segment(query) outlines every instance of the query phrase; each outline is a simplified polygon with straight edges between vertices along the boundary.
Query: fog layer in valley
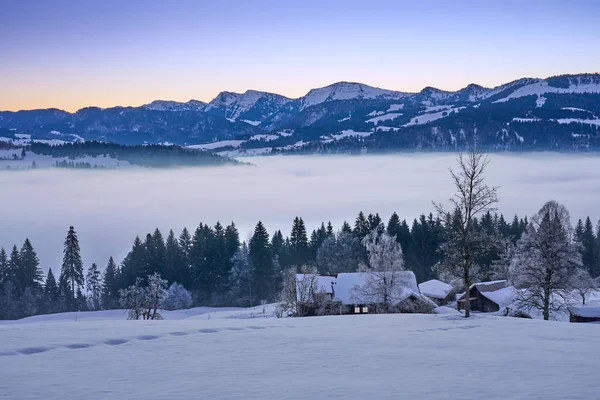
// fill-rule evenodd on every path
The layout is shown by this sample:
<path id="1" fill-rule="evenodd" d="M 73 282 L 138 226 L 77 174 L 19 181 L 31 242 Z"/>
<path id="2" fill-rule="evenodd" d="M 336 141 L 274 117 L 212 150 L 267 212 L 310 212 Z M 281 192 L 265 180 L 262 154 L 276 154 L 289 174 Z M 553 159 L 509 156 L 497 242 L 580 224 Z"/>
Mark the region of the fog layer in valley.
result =
<path id="1" fill-rule="evenodd" d="M 337 229 L 345 219 L 352 223 L 358 212 L 379 213 L 386 222 L 393 211 L 410 221 L 420 214 L 434 211 L 431 202 L 447 200 L 454 192 L 448 169 L 456 165 L 455 154 L 429 154 L 374 156 L 298 156 L 260 157 L 247 159 L 257 166 L 165 170 L 147 169 L 99 171 L 59 170 L 35 170 L 20 172 L 0 172 L 0 245 L 8 250 L 14 244 L 21 246 L 26 236 L 32 241 L 45 272 L 49 268 L 60 269 L 63 241 L 69 226 L 74 225 L 78 233 L 86 268 L 94 261 L 103 268 L 111 254 L 119 263 L 130 248 L 135 235 L 142 236 L 158 227 L 165 237 L 171 227 L 178 235 L 185 225 L 192 232 L 200 222 L 211 224 L 235 222 L 244 240 L 258 220 L 262 220 L 270 233 L 279 228 L 288 235 L 294 216 L 303 217 L 310 231 L 323 221 L 331 221 Z M 574 220 L 588 216 L 599 219 L 600 177 L 600 159 L 597 155 L 536 153 L 532 154 L 492 154 L 488 172 L 488 183 L 499 186 L 499 210 L 510 220 L 515 213 L 523 216 L 535 213 L 546 200 L 554 199 L 568 206 Z"/>

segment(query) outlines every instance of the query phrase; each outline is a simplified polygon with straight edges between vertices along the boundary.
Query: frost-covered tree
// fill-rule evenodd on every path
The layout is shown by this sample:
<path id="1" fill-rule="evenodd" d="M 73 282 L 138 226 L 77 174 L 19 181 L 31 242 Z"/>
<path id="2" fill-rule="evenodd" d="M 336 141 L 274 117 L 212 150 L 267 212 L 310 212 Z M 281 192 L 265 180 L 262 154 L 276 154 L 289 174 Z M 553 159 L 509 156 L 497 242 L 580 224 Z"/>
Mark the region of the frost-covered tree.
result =
<path id="1" fill-rule="evenodd" d="M 471 285 L 476 269 L 476 261 L 478 256 L 489 251 L 489 246 L 494 244 L 494 239 L 483 231 L 474 228 L 474 221 L 477 216 L 494 210 L 493 205 L 498 202 L 497 193 L 497 188 L 488 186 L 485 182 L 485 172 L 489 163 L 489 159 L 474 148 L 465 154 L 460 153 L 457 160 L 459 167 L 457 171 L 450 169 L 451 176 L 456 190 L 455 194 L 450 200 L 454 208 L 456 217 L 455 229 L 450 230 L 440 248 L 445 258 L 437 266 L 439 273 L 462 278 L 464 287 L 468 289 Z M 440 215 L 448 215 L 441 204 L 435 204 Z M 470 303 L 468 300 L 465 304 L 465 317 L 470 317 Z"/>
<path id="2" fill-rule="evenodd" d="M 145 319 L 149 319 L 153 320 L 162 318 L 158 311 L 167 294 L 167 281 L 161 278 L 160 273 L 155 273 L 152 275 L 148 276 L 148 285 L 146 289 L 146 314 Z"/>
<path id="3" fill-rule="evenodd" d="M 511 264 L 510 273 L 513 283 L 518 289 L 516 296 L 517 307 L 530 310 L 535 308 L 543 313 L 544 320 L 548 320 L 551 313 L 563 310 L 568 304 L 572 297 L 571 286 L 572 278 L 577 268 L 582 266 L 580 250 L 580 244 L 574 239 L 574 231 L 571 225 L 569 212 L 564 206 L 554 201 L 548 201 L 538 212 L 534 217 L 519 241 Z"/>
<path id="4" fill-rule="evenodd" d="M 176 282 L 174 282 L 169 288 L 163 302 L 162 308 L 166 310 L 172 310 L 189 309 L 192 305 L 193 301 L 191 293 L 182 285 Z"/>
<path id="5" fill-rule="evenodd" d="M 138 320 L 139 319 L 154 320 L 162 318 L 158 310 L 162 305 L 167 293 L 167 281 L 161 278 L 159 273 L 155 273 L 147 277 L 147 286 L 143 286 L 144 280 L 138 277 L 135 284 L 119 291 L 120 297 L 119 301 L 122 307 L 128 309 L 128 319 Z"/>
<path id="6" fill-rule="evenodd" d="M 88 304 L 88 308 L 92 310 L 100 310 L 101 306 L 102 283 L 101 281 L 100 272 L 97 266 L 94 262 L 88 270 L 86 277 L 86 283 Z"/>
<path id="7" fill-rule="evenodd" d="M 135 284 L 130 286 L 127 288 L 119 290 L 120 299 L 119 300 L 120 305 L 128 310 L 128 319 L 133 320 L 137 320 L 141 318 L 145 310 L 146 302 L 146 291 L 144 287 L 142 278 L 137 278 Z"/>
<path id="8" fill-rule="evenodd" d="M 232 268 L 229 275 L 230 296 L 234 304 L 241 306 L 250 306 L 254 301 L 252 286 L 252 279 L 254 275 L 254 268 L 250 256 L 250 251 L 245 241 L 232 257 Z"/>
<path id="9" fill-rule="evenodd" d="M 352 289 L 352 294 L 355 299 L 360 302 L 376 304 L 382 308 L 382 312 L 392 312 L 395 304 L 402 300 L 401 297 L 408 283 L 405 277 L 401 273 L 404 269 L 403 256 L 401 247 L 394 237 L 392 237 L 382 230 L 375 230 L 363 239 L 363 244 L 367 250 L 368 258 L 368 264 L 361 264 L 359 268 L 360 272 L 368 273 L 362 286 L 357 286 Z"/>
<path id="10" fill-rule="evenodd" d="M 351 233 L 340 232 L 335 236 L 328 236 L 318 250 L 316 257 L 316 263 L 318 270 L 322 273 L 336 274 L 346 272 L 355 272 L 358 268 L 359 263 L 363 260 L 364 249 L 359 239 Z"/>
<path id="11" fill-rule="evenodd" d="M 76 285 L 81 287 L 84 283 L 83 264 L 80 253 L 80 248 L 78 238 L 73 226 L 70 226 L 67 236 L 64 243 L 63 258 L 61 276 L 69 282 L 71 287 L 71 293 L 74 297 L 76 293 Z"/>
<path id="12" fill-rule="evenodd" d="M 577 268 L 575 272 L 572 277 L 571 284 L 573 288 L 581 298 L 583 306 L 585 305 L 586 297 L 591 293 L 598 290 L 598 282 L 592 278 L 586 269 L 582 268 Z"/>

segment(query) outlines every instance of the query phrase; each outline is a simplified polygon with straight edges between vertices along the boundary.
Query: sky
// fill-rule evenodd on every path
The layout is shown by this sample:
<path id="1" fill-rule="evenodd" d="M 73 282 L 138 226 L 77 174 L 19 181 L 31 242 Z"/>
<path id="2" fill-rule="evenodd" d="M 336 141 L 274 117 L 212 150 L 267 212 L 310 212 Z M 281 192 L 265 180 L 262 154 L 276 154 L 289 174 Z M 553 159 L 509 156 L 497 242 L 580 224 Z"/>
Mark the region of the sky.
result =
<path id="1" fill-rule="evenodd" d="M 274 92 L 294 98 L 306 94 L 310 89 L 341 81 L 353 81 L 393 90 L 418 91 L 427 86 L 456 91 L 472 82 L 491 87 L 523 77 L 544 77 L 567 73 L 596 72 L 600 71 L 600 54 L 596 50 L 600 44 L 600 2 L 593 0 L 558 1 L 554 0 L 460 0 L 456 1 L 352 0 L 253 0 L 148 0 L 142 1 L 6 0 L 0 7 L 0 111 L 57 107 L 71 112 L 85 106 L 141 105 L 156 99 L 186 101 L 193 99 L 209 101 L 222 91 L 243 92 L 250 89 Z"/>

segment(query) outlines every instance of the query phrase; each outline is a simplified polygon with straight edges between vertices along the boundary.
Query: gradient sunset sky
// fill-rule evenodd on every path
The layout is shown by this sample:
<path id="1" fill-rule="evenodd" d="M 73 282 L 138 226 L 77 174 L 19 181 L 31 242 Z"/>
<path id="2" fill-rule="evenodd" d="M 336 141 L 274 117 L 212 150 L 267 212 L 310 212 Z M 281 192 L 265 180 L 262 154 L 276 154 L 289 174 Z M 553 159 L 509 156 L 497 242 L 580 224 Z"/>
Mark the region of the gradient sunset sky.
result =
<path id="1" fill-rule="evenodd" d="M 184 101 L 194 99 L 209 101 L 221 91 L 243 92 L 248 89 L 276 92 L 291 97 L 303 96 L 310 89 L 341 81 L 354 81 L 394 90 L 417 91 L 428 85 L 447 90 L 459 89 L 472 82 L 491 87 L 522 77 L 543 77 L 568 73 L 600 71 L 600 0 L 557 1 L 553 0 L 403 1 L 304 0 L 300 1 L 272 0 L 172 0 L 105 0 L 99 1 L 75 0 L 5 0 L 0 7 L 0 111 L 55 107 L 71 111 L 87 106 L 141 105 L 156 99 Z"/>

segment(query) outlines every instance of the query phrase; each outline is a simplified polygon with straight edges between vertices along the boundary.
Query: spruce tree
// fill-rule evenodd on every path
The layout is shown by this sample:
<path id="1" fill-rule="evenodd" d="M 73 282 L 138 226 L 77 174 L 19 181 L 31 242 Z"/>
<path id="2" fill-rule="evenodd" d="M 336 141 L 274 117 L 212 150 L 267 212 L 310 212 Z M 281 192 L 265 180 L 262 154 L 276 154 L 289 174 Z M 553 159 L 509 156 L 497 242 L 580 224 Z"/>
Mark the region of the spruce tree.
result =
<path id="1" fill-rule="evenodd" d="M 35 251 L 29 239 L 26 239 L 19 254 L 19 267 L 16 276 L 16 286 L 20 292 L 24 292 L 28 287 L 34 290 L 41 288 L 43 281 L 43 273 L 39 266 L 39 260 Z"/>
<path id="2" fill-rule="evenodd" d="M 361 210 L 356 218 L 354 227 L 353 232 L 356 237 L 360 240 L 364 239 L 371 232 L 371 228 L 368 220 L 364 215 Z"/>
<path id="3" fill-rule="evenodd" d="M 584 226 L 583 233 L 580 240 L 582 247 L 582 258 L 583 268 L 593 277 L 598 277 L 598 264 L 596 246 L 596 239 L 594 233 L 594 228 L 590 218 L 587 216 Z"/>
<path id="4" fill-rule="evenodd" d="M 370 230 L 371 231 L 382 228 L 382 220 L 378 213 L 374 214 L 376 215 L 370 214 L 368 215 L 367 219 L 369 224 Z"/>
<path id="5" fill-rule="evenodd" d="M 330 220 L 327 225 L 327 236 L 329 237 L 334 236 L 335 233 L 334 230 L 333 226 Z"/>
<path id="6" fill-rule="evenodd" d="M 0 248 L 0 287 L 7 281 L 10 275 L 9 270 L 10 272 L 10 268 L 8 256 L 4 248 Z"/>
<path id="7" fill-rule="evenodd" d="M 310 257 L 310 252 L 306 229 L 304 222 L 301 218 L 295 216 L 290 237 L 290 260 L 291 264 L 299 268 L 307 263 Z"/>
<path id="8" fill-rule="evenodd" d="M 89 304 L 89 308 L 93 310 L 101 310 L 101 303 L 102 285 L 99 271 L 97 266 L 94 262 L 88 270 L 86 277 L 86 284 L 88 295 Z"/>
<path id="9" fill-rule="evenodd" d="M 44 286 L 44 293 L 45 299 L 48 303 L 46 311 L 53 312 L 57 309 L 60 298 L 60 291 L 52 270 L 51 267 L 48 272 Z"/>
<path id="10" fill-rule="evenodd" d="M 255 295 L 257 300 L 268 300 L 272 299 L 275 290 L 274 285 L 275 280 L 273 266 L 273 256 L 271 252 L 269 241 L 269 235 L 263 224 L 259 221 L 255 228 L 254 232 L 249 244 L 250 258 L 252 264 L 254 268 L 253 287 L 252 293 Z"/>
<path id="11" fill-rule="evenodd" d="M 190 253 L 192 246 L 192 239 L 190 234 L 188 230 L 184 227 L 180 235 L 178 240 L 181 253 L 182 260 L 189 271 L 190 265 Z M 184 286 L 189 287 L 183 281 Z"/>
<path id="12" fill-rule="evenodd" d="M 20 256 L 18 248 L 14 244 L 9 258 L 8 265 L 9 265 L 8 272 L 9 277 L 8 278 L 9 280 L 14 281 L 18 273 L 20 266 Z M 15 282 L 13 282 L 14 286 Z"/>
<path id="13" fill-rule="evenodd" d="M 400 219 L 396 212 L 394 212 L 391 216 L 389 220 L 387 225 L 387 229 L 386 229 L 389 236 L 394 237 L 395 237 L 398 242 L 399 242 L 400 225 Z"/>
<path id="14" fill-rule="evenodd" d="M 117 280 L 117 267 L 114 261 L 112 255 L 109 259 L 107 266 L 104 272 L 103 280 L 102 285 L 102 307 L 105 309 L 110 309 L 114 308 L 117 304 L 118 283 Z"/>
<path id="15" fill-rule="evenodd" d="M 174 231 L 170 230 L 166 240 L 165 247 L 164 268 L 161 275 L 170 284 L 174 282 L 182 283 L 184 279 L 183 274 L 184 265 L 178 241 L 175 237 Z"/>
<path id="16" fill-rule="evenodd" d="M 341 232 L 352 234 L 353 232 L 352 228 L 348 222 L 346 221 L 344 221 L 342 225 Z"/>
<path id="17" fill-rule="evenodd" d="M 71 293 L 75 300 L 76 286 L 82 286 L 84 282 L 83 268 L 83 264 L 80 253 L 80 248 L 78 238 L 73 226 L 70 226 L 67 236 L 64 243 L 64 251 L 61 275 L 64 279 L 70 283 L 71 289 Z"/>
<path id="18" fill-rule="evenodd" d="M 126 288 L 135 284 L 137 277 L 141 278 L 145 277 L 146 267 L 146 251 L 144 245 L 138 235 L 136 236 L 132 248 L 123 261 L 120 277 L 120 288 Z"/>

